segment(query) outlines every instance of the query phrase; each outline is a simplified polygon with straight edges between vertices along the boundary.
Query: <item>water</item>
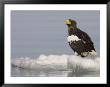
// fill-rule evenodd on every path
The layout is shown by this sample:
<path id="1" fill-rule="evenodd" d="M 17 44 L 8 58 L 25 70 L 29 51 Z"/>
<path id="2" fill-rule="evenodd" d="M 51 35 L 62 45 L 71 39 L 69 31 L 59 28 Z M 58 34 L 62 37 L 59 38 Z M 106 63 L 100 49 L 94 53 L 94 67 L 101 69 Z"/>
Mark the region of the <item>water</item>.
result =
<path id="1" fill-rule="evenodd" d="M 70 47 L 67 41 L 68 30 L 66 25 L 64 24 L 64 20 L 71 18 L 72 19 L 76 20 L 77 24 L 77 27 L 88 34 L 91 38 L 93 42 L 98 55 L 99 57 L 100 55 L 100 12 L 99 10 L 85 11 L 86 10 L 78 11 L 71 10 L 69 11 L 30 11 L 15 11 L 15 10 L 11 12 L 11 56 L 12 58 L 29 57 L 34 58 L 32 57 L 37 57 L 42 54 L 49 55 L 53 54 L 56 55 L 66 54 L 70 55 L 74 54 L 73 50 Z"/>

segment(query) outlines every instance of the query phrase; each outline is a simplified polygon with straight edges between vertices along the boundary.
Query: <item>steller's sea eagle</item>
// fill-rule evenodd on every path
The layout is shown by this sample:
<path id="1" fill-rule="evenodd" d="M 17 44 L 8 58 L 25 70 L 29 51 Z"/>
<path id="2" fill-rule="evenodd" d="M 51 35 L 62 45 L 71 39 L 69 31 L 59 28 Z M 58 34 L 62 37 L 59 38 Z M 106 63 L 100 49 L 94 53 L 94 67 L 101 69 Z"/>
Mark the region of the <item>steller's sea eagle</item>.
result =
<path id="1" fill-rule="evenodd" d="M 81 57 L 92 56 L 96 56 L 96 51 L 94 47 L 94 45 L 91 39 L 86 32 L 83 31 L 78 28 L 77 29 L 77 24 L 75 20 L 69 19 L 67 20 L 65 20 L 64 23 L 65 24 L 68 26 L 68 34 L 67 39 L 70 46 L 74 51 L 75 55 L 80 55 Z"/>

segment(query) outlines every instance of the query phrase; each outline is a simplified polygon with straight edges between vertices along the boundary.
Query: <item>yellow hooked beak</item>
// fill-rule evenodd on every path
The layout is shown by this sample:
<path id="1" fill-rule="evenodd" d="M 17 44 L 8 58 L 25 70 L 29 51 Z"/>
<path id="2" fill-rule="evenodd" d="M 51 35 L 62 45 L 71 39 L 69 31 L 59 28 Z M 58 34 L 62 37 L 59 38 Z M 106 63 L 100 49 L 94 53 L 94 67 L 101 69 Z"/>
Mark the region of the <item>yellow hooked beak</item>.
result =
<path id="1" fill-rule="evenodd" d="M 64 24 L 68 25 L 66 24 L 71 24 L 70 20 L 66 20 L 65 19 Z"/>

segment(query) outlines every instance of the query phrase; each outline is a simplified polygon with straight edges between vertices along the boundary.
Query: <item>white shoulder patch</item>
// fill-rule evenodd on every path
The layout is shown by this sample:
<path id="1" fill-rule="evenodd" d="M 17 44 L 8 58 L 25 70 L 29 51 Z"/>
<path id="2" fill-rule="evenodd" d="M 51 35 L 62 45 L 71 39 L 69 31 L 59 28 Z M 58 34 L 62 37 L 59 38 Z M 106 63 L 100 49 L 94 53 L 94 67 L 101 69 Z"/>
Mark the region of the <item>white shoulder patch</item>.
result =
<path id="1" fill-rule="evenodd" d="M 80 39 L 75 35 L 72 35 L 67 37 L 68 42 L 77 41 L 82 40 Z"/>

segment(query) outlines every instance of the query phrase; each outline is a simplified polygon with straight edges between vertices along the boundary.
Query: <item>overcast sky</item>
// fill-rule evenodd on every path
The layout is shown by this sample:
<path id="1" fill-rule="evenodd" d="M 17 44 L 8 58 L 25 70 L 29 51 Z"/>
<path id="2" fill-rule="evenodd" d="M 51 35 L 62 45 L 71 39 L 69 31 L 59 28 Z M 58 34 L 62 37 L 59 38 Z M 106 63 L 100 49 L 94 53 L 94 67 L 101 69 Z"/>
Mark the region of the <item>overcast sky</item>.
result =
<path id="1" fill-rule="evenodd" d="M 67 43 L 67 26 L 64 25 L 64 20 L 67 19 L 72 19 L 77 21 L 78 28 L 88 33 L 94 43 L 96 50 L 98 53 L 99 56 L 100 46 L 100 11 L 73 11 L 39 11 L 35 10 L 37 11 L 12 11 L 11 14 L 11 53 L 12 57 L 35 57 L 40 55 L 41 54 L 47 54 L 45 55 L 54 54 L 59 54 L 57 55 L 66 54 L 72 54 L 74 53 Z"/>

